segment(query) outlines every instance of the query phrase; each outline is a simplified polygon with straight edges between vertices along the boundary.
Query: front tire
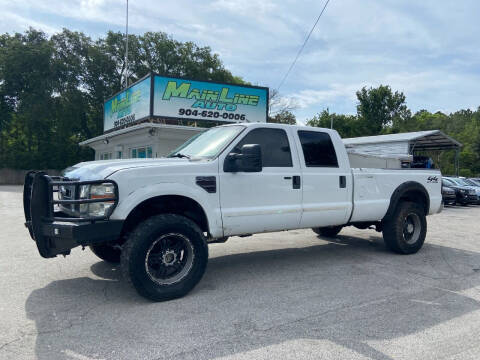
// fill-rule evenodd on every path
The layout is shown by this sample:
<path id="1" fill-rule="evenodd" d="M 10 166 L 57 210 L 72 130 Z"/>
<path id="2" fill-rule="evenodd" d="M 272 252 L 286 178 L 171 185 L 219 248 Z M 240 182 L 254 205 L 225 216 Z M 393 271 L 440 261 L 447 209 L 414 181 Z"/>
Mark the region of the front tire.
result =
<path id="1" fill-rule="evenodd" d="M 331 226 L 327 227 L 322 227 L 312 228 L 313 231 L 317 234 L 324 237 L 328 237 L 332 238 L 337 236 L 340 231 L 342 230 L 343 226 Z"/>
<path id="2" fill-rule="evenodd" d="M 412 254 L 418 252 L 424 244 L 427 230 L 427 225 L 425 212 L 424 208 L 415 203 L 409 202 L 401 202 L 398 206 L 391 218 L 385 221 L 383 227 L 383 236 L 386 246 L 392 251 L 401 254 Z"/>
<path id="3" fill-rule="evenodd" d="M 113 264 L 117 264 L 120 263 L 121 252 L 121 248 L 118 246 L 116 246 L 108 244 L 100 244 L 96 245 L 90 245 L 89 247 L 90 249 L 96 256 L 105 261 Z"/>
<path id="4" fill-rule="evenodd" d="M 130 235 L 122 250 L 121 261 L 123 276 L 133 284 L 138 293 L 144 297 L 154 301 L 163 301 L 182 297 L 192 290 L 202 277 L 205 271 L 208 260 L 208 247 L 202 231 L 195 223 L 186 217 L 171 214 L 155 215 L 141 223 Z"/>

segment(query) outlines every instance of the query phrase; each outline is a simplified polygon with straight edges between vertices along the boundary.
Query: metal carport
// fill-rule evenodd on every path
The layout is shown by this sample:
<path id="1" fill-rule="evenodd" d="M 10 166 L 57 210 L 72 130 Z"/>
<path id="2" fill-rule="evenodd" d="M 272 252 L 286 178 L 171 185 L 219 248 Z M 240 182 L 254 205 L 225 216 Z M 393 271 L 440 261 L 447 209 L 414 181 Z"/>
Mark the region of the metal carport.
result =
<path id="1" fill-rule="evenodd" d="M 347 149 L 351 149 L 357 152 L 372 155 L 414 155 L 414 153 L 426 151 L 456 150 L 455 161 L 455 165 L 456 173 L 458 174 L 459 165 L 458 158 L 459 150 L 464 145 L 439 130 L 429 130 L 423 131 L 372 136 L 342 139 Z"/>

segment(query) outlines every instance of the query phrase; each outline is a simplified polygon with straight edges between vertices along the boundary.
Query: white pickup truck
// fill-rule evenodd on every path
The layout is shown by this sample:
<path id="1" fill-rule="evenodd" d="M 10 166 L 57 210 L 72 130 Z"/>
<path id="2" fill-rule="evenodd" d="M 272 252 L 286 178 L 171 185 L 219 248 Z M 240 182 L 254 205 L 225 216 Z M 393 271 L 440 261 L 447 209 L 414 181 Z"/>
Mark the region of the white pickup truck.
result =
<path id="1" fill-rule="evenodd" d="M 35 170 L 26 175 L 24 191 L 24 207 L 27 227 L 42 256 L 48 258 L 67 254 L 76 246 L 89 246 L 95 254 L 105 261 L 120 262 L 125 276 L 143 296 L 156 301 L 171 299 L 185 295 L 200 281 L 208 263 L 208 243 L 226 241 L 227 237 L 311 227 L 321 237 L 334 237 L 346 226 L 352 225 L 362 229 L 374 226 L 377 231 L 382 231 L 387 248 L 399 254 L 413 254 L 423 246 L 427 230 L 426 215 L 438 213 L 442 210 L 441 175 L 437 170 L 351 168 L 345 147 L 336 130 L 275 124 L 233 124 L 209 129 L 188 141 L 164 159 L 96 161 L 81 163 L 66 170 L 63 177 L 51 177 Z"/>

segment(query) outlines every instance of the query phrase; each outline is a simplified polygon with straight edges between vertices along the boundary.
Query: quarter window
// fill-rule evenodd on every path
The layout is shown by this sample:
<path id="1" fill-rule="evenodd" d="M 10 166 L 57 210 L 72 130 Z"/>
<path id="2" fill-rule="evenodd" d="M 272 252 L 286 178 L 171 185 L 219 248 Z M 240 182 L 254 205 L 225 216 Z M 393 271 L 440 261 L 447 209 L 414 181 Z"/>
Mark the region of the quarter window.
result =
<path id="1" fill-rule="evenodd" d="M 292 161 L 290 148 L 288 138 L 286 133 L 283 129 L 265 128 L 257 128 L 249 132 L 237 145 L 234 151 L 239 152 L 243 145 L 252 144 L 256 144 L 260 145 L 262 153 L 262 163 L 263 167 L 292 167 Z"/>
<path id="2" fill-rule="evenodd" d="M 330 136 L 326 133 L 314 131 L 302 131 L 298 131 L 299 138 L 301 143 L 305 161 L 306 167 L 338 167 L 338 162 L 335 150 Z"/>

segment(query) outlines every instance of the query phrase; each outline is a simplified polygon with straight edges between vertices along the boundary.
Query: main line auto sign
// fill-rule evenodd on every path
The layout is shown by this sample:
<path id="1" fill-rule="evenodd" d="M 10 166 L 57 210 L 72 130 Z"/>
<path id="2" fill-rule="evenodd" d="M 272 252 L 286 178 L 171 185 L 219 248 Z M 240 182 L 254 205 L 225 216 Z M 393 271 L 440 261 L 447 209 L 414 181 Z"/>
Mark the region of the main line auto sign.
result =
<path id="1" fill-rule="evenodd" d="M 268 98 L 268 88 L 255 87 L 187 80 L 183 79 L 155 76 L 154 83 L 154 106 L 153 115 L 178 118 L 235 122 L 266 122 Z"/>
<path id="2" fill-rule="evenodd" d="M 150 94 L 151 86 L 151 78 L 148 77 L 119 93 L 105 102 L 104 107 L 104 131 L 106 131 L 136 122 L 149 116 L 150 116 L 150 104 L 151 98 Z"/>
<path id="3" fill-rule="evenodd" d="M 150 75 L 114 96 L 104 103 L 104 132 L 140 121 L 150 117 L 155 118 L 201 120 L 209 120 L 219 122 L 266 122 L 268 110 L 268 88 L 264 87 L 236 85 L 205 81 L 199 81 L 155 75 Z"/>

